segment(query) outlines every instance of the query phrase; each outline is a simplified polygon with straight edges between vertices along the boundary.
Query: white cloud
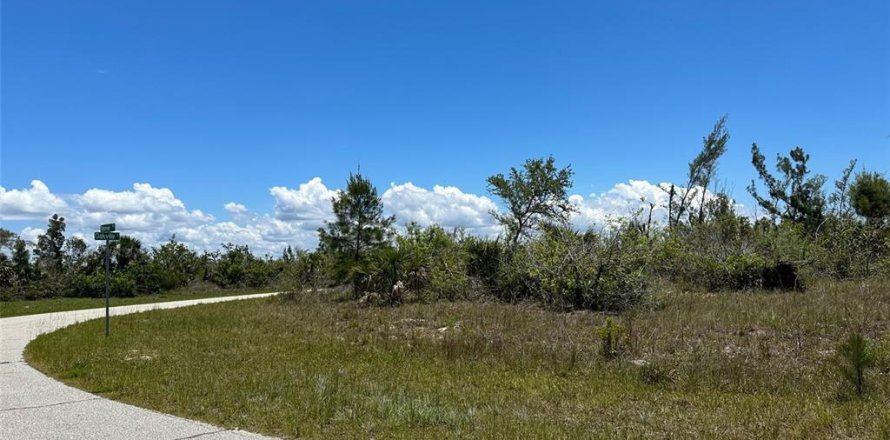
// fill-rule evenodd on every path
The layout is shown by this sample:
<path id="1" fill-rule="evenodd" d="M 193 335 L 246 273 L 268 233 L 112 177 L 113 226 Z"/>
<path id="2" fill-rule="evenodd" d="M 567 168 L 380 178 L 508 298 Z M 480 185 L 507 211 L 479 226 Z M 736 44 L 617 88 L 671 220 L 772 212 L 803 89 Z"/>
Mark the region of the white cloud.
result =
<path id="1" fill-rule="evenodd" d="M 331 200 L 339 192 L 327 188 L 318 176 L 300 185 L 298 189 L 293 189 L 281 186 L 272 187 L 269 191 L 276 201 L 274 208 L 275 218 L 284 221 L 300 221 L 310 229 L 314 229 L 323 225 L 323 221 L 332 217 Z"/>
<path id="2" fill-rule="evenodd" d="M 89 212 L 113 212 L 121 214 L 151 212 L 176 212 L 185 210 L 185 205 L 181 200 L 177 199 L 171 190 L 167 188 L 155 188 L 146 183 L 135 183 L 132 191 L 122 191 L 118 192 L 93 188 L 77 198 L 81 206 Z"/>
<path id="3" fill-rule="evenodd" d="M 225 210 L 234 215 L 233 221 L 220 221 L 198 209 L 190 210 L 169 188 L 156 188 L 147 183 L 135 183 L 132 190 L 116 191 L 94 188 L 82 194 L 63 197 L 52 193 L 42 182 L 35 180 L 29 189 L 8 191 L 0 187 L 3 219 L 26 219 L 35 221 L 21 231 L 23 238 L 33 240 L 45 230 L 43 222 L 52 212 L 63 211 L 68 225 L 66 235 L 84 235 L 92 245 L 92 233 L 102 223 L 115 222 L 120 232 L 138 238 L 147 247 L 160 245 L 175 234 L 177 239 L 198 250 L 217 250 L 222 243 L 246 244 L 257 254 L 270 253 L 277 256 L 286 245 L 309 249 L 317 246 L 317 229 L 324 226 L 325 220 L 332 220 L 331 200 L 340 190 L 327 188 L 317 176 L 293 189 L 282 186 L 270 188 L 269 193 L 274 199 L 274 211 L 249 216 L 246 206 L 233 202 L 224 205 Z M 386 214 L 395 214 L 400 226 L 412 221 L 424 226 L 438 224 L 449 229 L 462 226 L 468 233 L 483 236 L 495 236 L 502 230 L 489 213 L 498 209 L 497 203 L 485 196 L 464 192 L 457 187 L 436 185 L 430 190 L 408 183 L 392 184 L 381 196 Z M 606 224 L 609 217 L 626 216 L 640 208 L 648 208 L 649 201 L 655 203 L 654 219 L 663 224 L 666 217 L 667 194 L 656 185 L 643 180 L 629 180 L 602 193 L 585 196 L 573 195 L 569 198 L 579 212 L 572 217 L 573 224 L 580 229 Z"/>
<path id="4" fill-rule="evenodd" d="M 39 235 L 45 234 L 45 230 L 33 227 L 26 227 L 19 233 L 19 237 L 24 240 L 31 243 L 36 243 Z"/>
<path id="5" fill-rule="evenodd" d="M 235 216 L 245 215 L 248 211 L 245 205 L 232 202 L 230 202 L 224 205 L 224 209 L 231 214 Z"/>
<path id="6" fill-rule="evenodd" d="M 431 191 L 408 182 L 400 185 L 392 184 L 382 195 L 383 206 L 387 211 L 396 215 L 397 222 L 402 225 L 412 222 L 425 226 L 437 224 L 448 229 L 461 227 L 472 233 L 480 235 L 496 235 L 500 228 L 489 213 L 498 208 L 490 198 L 462 192 L 458 187 L 435 185 Z"/>
<path id="7" fill-rule="evenodd" d="M 639 211 L 642 216 L 648 215 L 650 203 L 654 204 L 653 211 L 653 222 L 663 225 L 667 223 L 669 195 L 667 191 L 670 187 L 671 183 L 652 184 L 645 180 L 630 180 L 626 183 L 619 183 L 604 193 L 590 195 L 586 198 L 580 195 L 573 195 L 569 199 L 575 206 L 578 211 L 573 217 L 572 222 L 578 228 L 583 229 L 593 226 L 599 226 L 606 225 L 610 218 L 631 216 Z M 696 187 L 690 195 L 696 197 L 692 202 L 692 206 L 697 209 L 700 204 L 700 187 Z M 736 211 L 743 214 L 747 212 L 744 206 L 736 203 Z M 714 194 L 709 191 L 705 197 L 709 200 L 714 199 Z M 685 189 L 677 185 L 674 190 L 681 194 Z"/>
<path id="8" fill-rule="evenodd" d="M 41 180 L 32 180 L 30 188 L 21 190 L 15 189 L 7 190 L 0 185 L 0 220 L 29 220 L 44 219 L 54 213 L 63 213 L 67 208 L 66 202 L 58 196 L 51 193 L 48 187 Z"/>
<path id="9" fill-rule="evenodd" d="M 214 217 L 198 209 L 189 211 L 182 200 L 178 199 L 169 188 L 155 188 L 147 183 L 134 183 L 132 191 L 113 191 L 94 188 L 74 197 L 80 211 L 77 219 L 68 218 L 84 228 L 93 228 L 102 223 L 115 222 L 120 230 L 132 233 L 141 233 L 147 237 L 156 232 L 165 231 L 178 227 L 198 225 L 215 221 Z"/>

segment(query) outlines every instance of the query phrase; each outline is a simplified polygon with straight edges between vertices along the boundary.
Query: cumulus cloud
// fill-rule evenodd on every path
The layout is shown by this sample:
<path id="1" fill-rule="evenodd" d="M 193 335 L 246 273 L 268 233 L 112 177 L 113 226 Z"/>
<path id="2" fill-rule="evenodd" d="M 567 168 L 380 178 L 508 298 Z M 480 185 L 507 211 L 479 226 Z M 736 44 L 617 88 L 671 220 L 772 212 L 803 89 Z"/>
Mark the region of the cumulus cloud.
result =
<path id="1" fill-rule="evenodd" d="M 41 180 L 32 180 L 30 189 L 15 189 L 7 190 L 0 185 L 0 220 L 29 220 L 44 219 L 54 213 L 61 213 L 67 210 L 67 204 L 62 198 L 50 192 L 49 188 Z"/>
<path id="2" fill-rule="evenodd" d="M 224 205 L 224 209 L 231 214 L 235 216 L 245 215 L 248 211 L 245 205 L 232 202 L 230 202 Z"/>
<path id="3" fill-rule="evenodd" d="M 67 236 L 82 234 L 89 238 L 99 224 L 115 222 L 119 230 L 140 240 L 147 246 L 157 246 L 175 234 L 177 239 L 198 250 L 216 250 L 223 243 L 246 244 L 257 254 L 277 254 L 287 245 L 308 249 L 317 246 L 317 229 L 333 218 L 330 201 L 340 191 L 326 187 L 319 177 L 299 185 L 296 189 L 280 186 L 270 188 L 269 193 L 274 201 L 272 212 L 247 216 L 248 208 L 232 201 L 223 208 L 235 217 L 230 221 L 220 221 L 198 209 L 190 209 L 169 188 L 156 188 L 147 183 L 134 184 L 132 190 L 121 191 L 93 188 L 80 195 L 61 196 L 50 192 L 42 182 L 35 180 L 29 189 L 0 189 L 1 219 L 23 219 L 36 221 L 22 230 L 21 236 L 32 241 L 43 232 L 43 221 L 55 211 L 64 214 L 68 223 Z M 449 229 L 459 227 L 474 235 L 491 237 L 501 232 L 501 228 L 490 214 L 499 206 L 488 197 L 465 192 L 456 187 L 436 185 L 429 189 L 408 183 L 392 184 L 381 195 L 386 215 L 395 214 L 399 225 L 415 222 L 423 226 L 437 224 Z M 663 224 L 667 214 L 667 193 L 654 184 L 644 180 L 631 180 L 616 185 L 603 193 L 571 196 L 570 200 L 578 211 L 572 218 L 573 224 L 580 229 L 607 224 L 610 217 L 626 216 L 641 208 L 648 209 L 649 203 L 655 203 L 654 219 Z"/>
<path id="4" fill-rule="evenodd" d="M 293 189 L 282 186 L 272 187 L 269 191 L 275 200 L 274 213 L 276 219 L 284 221 L 299 221 L 309 229 L 314 229 L 323 225 L 323 221 L 332 217 L 331 200 L 339 192 L 327 188 L 318 176 L 305 183 L 299 185 L 298 189 Z"/>
<path id="5" fill-rule="evenodd" d="M 155 188 L 147 183 L 134 183 L 132 191 L 115 191 L 94 188 L 74 197 L 80 211 L 79 219 L 84 226 L 110 222 L 118 223 L 118 229 L 146 233 L 160 229 L 188 225 L 196 225 L 215 221 L 214 217 L 198 209 L 189 211 L 182 200 L 178 199 L 169 188 Z"/>
<path id="6" fill-rule="evenodd" d="M 462 227 L 469 232 L 484 235 L 496 234 L 499 228 L 489 212 L 497 210 L 496 204 L 490 198 L 462 192 L 458 187 L 434 185 L 432 191 L 416 186 L 410 182 L 401 185 L 393 184 L 381 195 L 385 210 L 396 215 L 398 223 L 403 225 L 413 221 L 422 226 L 437 224 L 446 228 Z"/>
<path id="7" fill-rule="evenodd" d="M 571 220 L 576 227 L 583 229 L 593 226 L 600 226 L 608 224 L 611 219 L 618 217 L 629 217 L 642 210 L 642 214 L 647 215 L 651 203 L 653 208 L 652 212 L 654 223 L 663 225 L 667 223 L 669 194 L 670 183 L 653 184 L 645 180 L 630 180 L 626 183 L 619 183 L 607 191 L 599 194 L 592 194 L 585 198 L 580 195 L 573 195 L 569 199 L 578 211 Z M 691 204 L 696 210 L 700 205 L 700 187 L 695 187 L 690 195 L 695 197 Z M 735 203 L 736 211 L 744 214 L 748 211 L 743 205 Z M 706 196 L 706 200 L 711 200 L 716 196 L 709 191 Z M 682 193 L 686 189 L 676 185 L 675 191 Z"/>

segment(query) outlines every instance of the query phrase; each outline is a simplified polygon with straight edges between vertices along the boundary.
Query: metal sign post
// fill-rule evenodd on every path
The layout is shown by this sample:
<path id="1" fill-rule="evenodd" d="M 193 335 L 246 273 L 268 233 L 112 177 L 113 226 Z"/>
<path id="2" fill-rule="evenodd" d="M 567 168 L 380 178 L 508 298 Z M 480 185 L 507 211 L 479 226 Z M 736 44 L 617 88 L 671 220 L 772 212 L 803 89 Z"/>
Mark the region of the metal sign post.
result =
<path id="1" fill-rule="evenodd" d="M 110 330 L 110 246 L 110 242 L 120 240 L 120 233 L 115 232 L 115 223 L 105 224 L 100 226 L 100 232 L 94 232 L 94 240 L 105 240 L 106 244 L 105 255 L 105 307 L 106 311 L 105 318 L 105 333 L 106 337 L 109 336 Z"/>

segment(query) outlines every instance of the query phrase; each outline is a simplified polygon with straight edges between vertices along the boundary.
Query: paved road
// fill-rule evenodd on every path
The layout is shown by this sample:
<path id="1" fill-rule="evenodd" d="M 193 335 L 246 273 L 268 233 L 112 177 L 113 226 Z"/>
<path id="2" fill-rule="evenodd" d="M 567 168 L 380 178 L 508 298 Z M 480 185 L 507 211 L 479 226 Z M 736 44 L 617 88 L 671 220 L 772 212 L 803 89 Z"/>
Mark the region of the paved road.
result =
<path id="1" fill-rule="evenodd" d="M 229 430 L 109 400 L 68 386 L 46 376 L 26 364 L 23 359 L 23 351 L 26 345 L 38 335 L 90 319 L 105 317 L 103 308 L 6 318 L 0 319 L 0 439 L 144 439 L 149 440 L 172 439 L 260 439 L 269 438 L 238 430 Z M 112 316 L 158 309 L 176 308 L 190 305 L 270 296 L 275 293 L 235 296 L 117 307 L 111 309 Z M 113 319 L 111 331 L 115 331 Z"/>

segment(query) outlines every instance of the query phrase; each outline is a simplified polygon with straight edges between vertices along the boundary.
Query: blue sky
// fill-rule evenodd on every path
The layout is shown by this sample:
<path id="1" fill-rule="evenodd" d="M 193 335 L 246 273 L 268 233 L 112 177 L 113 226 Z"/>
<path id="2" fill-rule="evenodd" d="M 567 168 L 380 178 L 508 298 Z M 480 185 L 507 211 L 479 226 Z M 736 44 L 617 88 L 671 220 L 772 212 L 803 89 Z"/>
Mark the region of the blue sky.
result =
<path id="1" fill-rule="evenodd" d="M 88 190 L 138 195 L 134 182 L 170 190 L 188 213 L 200 209 L 205 223 L 229 222 L 245 227 L 259 217 L 287 221 L 284 199 L 270 194 L 273 186 L 295 190 L 318 176 L 327 189 L 338 188 L 358 163 L 382 191 L 408 182 L 432 194 L 435 185 L 458 187 L 464 195 L 485 196 L 485 178 L 530 158 L 550 154 L 576 169 L 574 192 L 590 200 L 636 178 L 650 182 L 683 181 L 686 166 L 717 117 L 728 112 L 732 138 L 718 177 L 741 202 L 750 204 L 744 188 L 755 175 L 750 164 L 750 144 L 757 141 L 769 158 L 800 144 L 812 155 L 811 168 L 834 179 L 851 157 L 867 169 L 890 172 L 890 5 L 885 1 L 843 2 L 661 2 L 653 1 L 579 2 L 283 1 L 134 2 L 4 1 L 2 7 L 2 149 L 0 153 L 0 185 L 7 191 L 26 191 L 39 179 L 86 223 L 136 209 L 87 205 L 80 199 Z M 5 226 L 17 230 L 44 223 L 42 212 L 30 218 L 5 216 Z M 250 210 L 235 219 L 223 207 L 233 201 Z"/>

